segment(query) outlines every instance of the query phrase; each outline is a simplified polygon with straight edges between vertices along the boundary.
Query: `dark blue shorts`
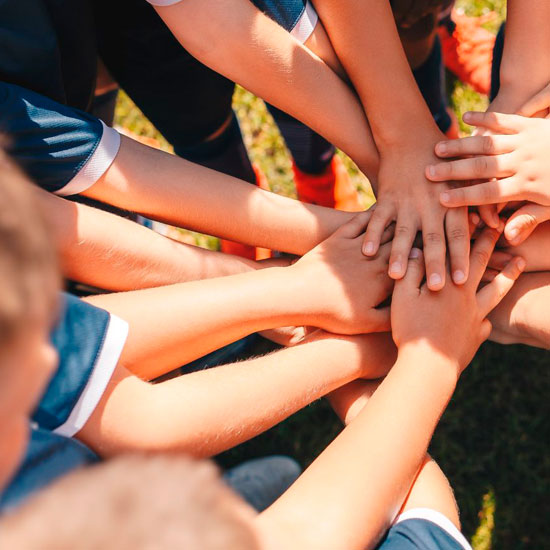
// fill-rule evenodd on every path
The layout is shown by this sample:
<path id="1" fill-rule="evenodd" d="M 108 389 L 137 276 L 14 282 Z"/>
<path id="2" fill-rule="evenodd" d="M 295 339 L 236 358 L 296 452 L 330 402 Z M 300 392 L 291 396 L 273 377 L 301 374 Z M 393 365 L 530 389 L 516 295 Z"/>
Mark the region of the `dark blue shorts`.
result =
<path id="1" fill-rule="evenodd" d="M 442 514 L 432 509 L 418 508 L 406 512 L 399 516 L 376 550 L 472 550 L 470 544 L 450 520 Z"/>
<path id="2" fill-rule="evenodd" d="M 288 31 L 298 40 L 303 43 L 307 40 L 315 28 L 318 21 L 318 16 L 310 0 L 251 0 L 254 5 Z M 184 0 L 147 0 L 150 4 L 158 6 L 170 6 Z"/>

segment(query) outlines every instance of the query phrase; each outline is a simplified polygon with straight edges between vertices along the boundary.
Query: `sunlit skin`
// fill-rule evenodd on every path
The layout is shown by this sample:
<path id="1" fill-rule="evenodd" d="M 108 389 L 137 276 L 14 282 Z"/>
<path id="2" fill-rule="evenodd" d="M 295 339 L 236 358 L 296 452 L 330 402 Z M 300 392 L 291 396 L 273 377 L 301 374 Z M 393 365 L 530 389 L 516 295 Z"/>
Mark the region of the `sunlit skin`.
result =
<path id="1" fill-rule="evenodd" d="M 57 364 L 57 353 L 49 341 L 49 327 L 47 323 L 37 320 L 25 326 L 22 333 L 0 352 L 0 449 L 0 490 L 5 486 L 15 471 L 24 453 L 28 438 L 29 417 L 48 382 Z"/>

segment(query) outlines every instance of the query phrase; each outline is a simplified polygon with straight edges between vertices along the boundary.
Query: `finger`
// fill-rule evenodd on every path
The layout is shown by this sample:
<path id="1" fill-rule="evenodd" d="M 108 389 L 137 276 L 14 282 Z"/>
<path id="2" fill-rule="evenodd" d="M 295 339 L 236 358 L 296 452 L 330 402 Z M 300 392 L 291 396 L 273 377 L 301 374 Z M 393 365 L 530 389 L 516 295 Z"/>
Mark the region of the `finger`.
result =
<path id="1" fill-rule="evenodd" d="M 488 267 L 494 270 L 501 270 L 512 260 L 513 256 L 506 252 L 496 250 L 492 255 L 488 263 Z"/>
<path id="2" fill-rule="evenodd" d="M 454 140 L 448 140 L 439 142 L 435 147 L 435 152 L 438 157 L 445 158 L 463 157 L 469 155 L 482 155 L 489 156 L 510 153 L 515 149 L 514 145 L 515 139 L 509 136 L 495 135 L 487 135 L 485 136 L 472 136 Z"/>
<path id="3" fill-rule="evenodd" d="M 406 214 L 400 214 L 397 219 L 395 227 L 395 232 L 389 262 L 389 268 L 388 273 L 391 278 L 396 279 L 401 279 L 406 273 L 409 255 L 418 229 L 418 225 L 414 218 Z"/>
<path id="4" fill-rule="evenodd" d="M 481 218 L 487 226 L 491 227 L 496 229 L 500 223 L 500 219 L 498 215 L 498 209 L 496 205 L 491 204 L 487 205 L 479 205 L 478 210 Z"/>
<path id="5" fill-rule="evenodd" d="M 483 316 L 487 316 L 502 300 L 513 286 L 513 285 L 525 268 L 525 259 L 518 257 L 511 260 L 508 264 L 493 280 L 493 281 L 480 290 L 477 295 L 477 301 Z"/>
<path id="6" fill-rule="evenodd" d="M 419 290 L 424 279 L 425 273 L 425 265 L 423 253 L 419 248 L 412 248 L 409 255 L 407 271 L 403 279 L 403 284 L 410 288 L 413 288 Z"/>
<path id="7" fill-rule="evenodd" d="M 422 229 L 423 249 L 426 266 L 427 282 L 428 288 L 433 291 L 441 290 L 445 284 L 446 269 L 445 264 L 446 247 L 445 238 L 443 227 L 444 223 L 444 219 L 436 220 L 430 220 L 425 222 Z"/>
<path id="8" fill-rule="evenodd" d="M 550 207 L 543 206 L 531 203 L 528 203 L 513 214 L 509 219 L 506 225 L 504 234 L 509 243 L 514 246 L 521 244 L 536 228 L 541 223 L 550 220 Z"/>
<path id="9" fill-rule="evenodd" d="M 356 238 L 364 232 L 375 211 L 367 210 L 368 211 L 361 212 L 357 214 L 347 222 L 338 228 L 338 230 L 333 234 L 345 238 Z"/>
<path id="10" fill-rule="evenodd" d="M 395 223 L 391 223 L 385 230 L 382 236 L 381 241 L 381 245 L 385 244 L 392 241 L 394 237 L 395 233 Z"/>
<path id="11" fill-rule="evenodd" d="M 488 283 L 492 281 L 500 271 L 500 270 L 489 268 L 483 274 L 481 282 L 484 283 Z"/>
<path id="12" fill-rule="evenodd" d="M 510 200 L 516 200 L 520 198 L 520 193 L 516 179 L 512 177 L 504 179 L 496 180 L 470 186 L 446 190 L 441 193 L 440 198 L 441 204 L 447 207 L 452 208 L 462 206 L 476 206 L 492 204 L 493 205 Z"/>
<path id="13" fill-rule="evenodd" d="M 374 212 L 370 221 L 368 224 L 362 248 L 363 254 L 367 256 L 374 256 L 379 249 L 381 238 L 385 230 L 393 220 L 394 216 L 393 212 L 389 209 L 382 208 L 378 207 Z"/>
<path id="14" fill-rule="evenodd" d="M 468 283 L 477 287 L 488 265 L 497 242 L 502 232 L 504 224 L 502 223 L 498 229 L 489 228 L 485 228 L 473 245 L 470 258 L 470 275 Z"/>
<path id="15" fill-rule="evenodd" d="M 468 277 L 469 267 L 470 241 L 470 236 L 468 224 L 468 212 L 466 207 L 458 209 L 452 209 L 447 212 L 445 219 L 445 230 L 450 259 L 452 278 L 454 283 L 460 285 L 465 283 Z"/>
<path id="16" fill-rule="evenodd" d="M 468 112 L 463 115 L 463 120 L 466 124 L 491 130 L 493 132 L 499 134 L 515 134 L 525 128 L 525 118 L 515 115 L 492 112 Z"/>
<path id="17" fill-rule="evenodd" d="M 372 309 L 370 313 L 370 317 L 371 325 L 370 332 L 389 332 L 391 329 L 391 311 L 390 306 L 378 309 Z"/>
<path id="18" fill-rule="evenodd" d="M 547 110 L 550 106 L 550 86 L 546 86 L 542 91 L 538 93 L 532 98 L 523 105 L 518 111 L 518 115 L 529 117 L 533 117 L 541 111 Z"/>
<path id="19" fill-rule="evenodd" d="M 507 155 L 503 155 L 494 157 L 488 156 L 483 156 L 439 163 L 433 165 L 429 165 L 426 169 L 426 178 L 433 182 L 452 181 L 469 181 L 477 179 L 484 180 L 494 178 L 501 178 L 513 175 L 515 172 Z"/>

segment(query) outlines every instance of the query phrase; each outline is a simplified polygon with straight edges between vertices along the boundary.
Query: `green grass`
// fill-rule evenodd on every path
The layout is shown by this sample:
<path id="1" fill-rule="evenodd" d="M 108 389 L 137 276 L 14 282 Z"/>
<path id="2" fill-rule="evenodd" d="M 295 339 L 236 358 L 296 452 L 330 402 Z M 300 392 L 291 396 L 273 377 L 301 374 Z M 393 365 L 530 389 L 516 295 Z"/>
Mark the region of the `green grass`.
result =
<path id="1" fill-rule="evenodd" d="M 462 377 L 455 395 L 436 432 L 430 451 L 450 478 L 461 510 L 464 531 L 476 550 L 541 550 L 550 548 L 548 522 L 550 515 L 550 456 L 547 448 L 550 439 L 549 408 L 550 383 L 547 352 L 520 346 L 504 347 L 489 343 L 484 345 Z M 232 465 L 246 458 L 276 453 L 286 453 L 295 457 L 306 467 L 342 428 L 325 401 L 318 401 L 261 436 L 224 454 L 220 459 L 224 465 Z M 258 162 L 268 176 L 272 191 L 294 197 L 289 155 L 276 127 L 261 101 L 245 90 L 237 88 L 234 103 L 252 159 Z M 125 95 L 121 95 L 117 111 L 117 121 L 139 134 L 158 138 L 167 151 L 169 146 Z M 450 94 L 452 105 L 458 114 L 470 109 L 483 109 L 488 101 L 466 86 L 450 81 Z M 486 26 L 495 32 L 504 15 L 505 0 L 459 0 L 458 4 L 470 15 L 482 15 L 491 9 L 500 16 Z M 368 181 L 346 160 L 355 184 L 363 196 L 366 204 L 372 201 Z M 188 233 L 187 238 L 201 245 L 212 248 L 217 246 L 216 239 Z"/>

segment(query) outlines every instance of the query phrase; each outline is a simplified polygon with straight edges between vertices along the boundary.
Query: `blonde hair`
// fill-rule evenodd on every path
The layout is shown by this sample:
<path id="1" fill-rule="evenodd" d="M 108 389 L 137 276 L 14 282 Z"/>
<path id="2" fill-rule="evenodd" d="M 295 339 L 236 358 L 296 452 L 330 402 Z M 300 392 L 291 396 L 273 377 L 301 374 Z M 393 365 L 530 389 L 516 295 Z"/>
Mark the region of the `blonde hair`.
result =
<path id="1" fill-rule="evenodd" d="M 0 538 L 3 547 L 21 550 L 107 550 L 255 550 L 259 547 L 247 516 L 254 516 L 219 479 L 213 463 L 195 461 L 180 456 L 126 456 L 71 474 L 33 499 L 14 514 L 5 518 L 0 524 Z"/>
<path id="2" fill-rule="evenodd" d="M 0 347 L 9 344 L 13 337 L 25 327 L 31 319 L 49 317 L 54 313 L 56 307 L 59 278 L 55 251 L 47 224 L 33 192 L 32 185 L 0 148 Z"/>

